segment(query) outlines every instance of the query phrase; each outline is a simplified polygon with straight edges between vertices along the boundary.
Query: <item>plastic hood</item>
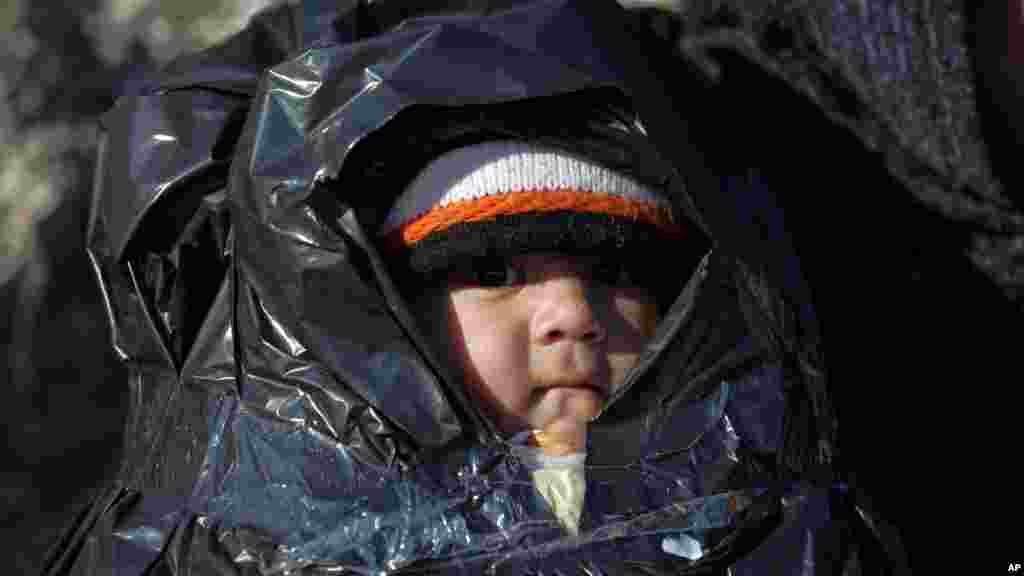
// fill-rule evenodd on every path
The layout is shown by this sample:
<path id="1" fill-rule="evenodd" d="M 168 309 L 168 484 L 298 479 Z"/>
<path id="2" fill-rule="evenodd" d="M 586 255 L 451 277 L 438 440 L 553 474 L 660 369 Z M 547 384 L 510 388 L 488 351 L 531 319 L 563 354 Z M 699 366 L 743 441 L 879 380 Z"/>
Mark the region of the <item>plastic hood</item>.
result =
<path id="1" fill-rule="evenodd" d="M 263 14 L 229 44 L 177 63 L 146 93 L 123 98 L 107 116 L 89 239 L 90 254 L 107 303 L 116 349 L 132 370 L 133 403 L 121 472 L 115 484 L 85 512 L 51 564 L 52 572 L 208 574 L 260 573 L 674 574 L 726 569 L 741 575 L 779 564 L 802 566 L 832 520 L 857 516 L 831 475 L 833 426 L 810 304 L 782 299 L 783 289 L 729 247 L 731 230 L 697 209 L 699 195 L 736 194 L 709 167 L 678 103 L 707 104 L 709 78 L 696 63 L 674 59 L 625 11 L 612 2 L 556 0 L 485 9 L 474 6 L 412 19 L 388 3 L 330 7 L 318 1 Z M 680 211 L 692 219 L 694 243 L 716 242 L 690 277 L 633 375 L 592 428 L 586 470 L 587 496 L 579 536 L 566 533 L 533 489 L 525 466 L 466 401 L 450 370 L 433 358 L 372 241 L 375 210 L 398 191 L 364 186 L 345 176 L 364 143 L 419 110 L 465 110 L 598 90 L 625 96 L 639 115 L 629 132 L 644 132 L 653 146 L 651 172 L 661 174 Z M 658 79 L 670 65 L 683 79 L 671 95 Z M 851 541 L 875 542 L 869 520 L 860 520 Z M 665 246 L 665 266 L 682 266 L 679 247 Z"/>

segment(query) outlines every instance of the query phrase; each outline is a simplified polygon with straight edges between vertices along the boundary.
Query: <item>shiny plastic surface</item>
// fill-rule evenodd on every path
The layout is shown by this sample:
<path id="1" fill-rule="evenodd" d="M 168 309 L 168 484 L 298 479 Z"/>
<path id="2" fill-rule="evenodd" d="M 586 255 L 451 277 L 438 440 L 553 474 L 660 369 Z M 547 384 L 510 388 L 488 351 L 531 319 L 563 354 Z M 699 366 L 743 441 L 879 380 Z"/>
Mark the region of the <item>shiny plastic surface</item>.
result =
<path id="1" fill-rule="evenodd" d="M 586 498 L 578 536 L 567 532 L 548 508 L 509 445 L 465 398 L 451 371 L 433 356 L 399 287 L 373 244 L 374 209 L 398 191 L 371 187 L 346 175 L 361 143 L 426 106 L 436 113 L 607 89 L 628 98 L 639 115 L 626 132 L 648 137 L 669 169 L 663 173 L 677 208 L 691 219 L 694 244 L 717 235 L 688 193 L 718 182 L 701 168 L 700 154 L 648 61 L 619 45 L 639 41 L 618 4 L 557 0 L 404 19 L 390 4 L 309 2 L 262 16 L 230 46 L 178 63 L 148 93 L 122 99 L 103 121 L 106 131 L 89 239 L 90 254 L 108 306 L 115 345 L 132 370 L 133 411 L 126 434 L 126 456 L 119 480 L 80 522 L 77 541 L 51 564 L 53 573 L 271 574 L 400 573 L 530 574 L 673 574 L 714 570 L 745 574 L 784 561 L 801 575 L 817 529 L 853 510 L 830 508 L 837 488 L 830 483 L 831 423 L 811 312 L 793 309 L 758 274 L 727 251 L 711 251 L 690 275 L 639 365 L 591 429 L 586 468 Z M 692 266 L 668 246 L 666 266 Z M 257 84 L 251 70 L 261 58 L 269 60 Z M 694 90 L 707 81 L 690 62 Z M 276 39 L 257 56 L 258 38 Z M 857 559 L 841 560 L 852 574 Z M 405 163 L 399 148 L 391 165 Z"/>

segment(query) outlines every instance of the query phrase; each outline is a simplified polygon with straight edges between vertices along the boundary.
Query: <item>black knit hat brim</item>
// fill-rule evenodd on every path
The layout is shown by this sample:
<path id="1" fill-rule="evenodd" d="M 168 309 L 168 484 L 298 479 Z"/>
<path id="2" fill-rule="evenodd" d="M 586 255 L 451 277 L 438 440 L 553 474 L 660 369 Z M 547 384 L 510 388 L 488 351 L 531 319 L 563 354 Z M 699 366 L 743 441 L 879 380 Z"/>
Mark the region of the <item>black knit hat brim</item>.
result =
<path id="1" fill-rule="evenodd" d="M 539 252 L 594 256 L 613 262 L 629 262 L 638 278 L 647 278 L 646 282 L 656 284 L 650 288 L 673 288 L 686 279 L 706 250 L 705 246 L 691 245 L 677 233 L 669 233 L 652 225 L 620 216 L 567 210 L 499 216 L 488 221 L 459 223 L 430 235 L 411 246 L 398 249 L 388 258 L 399 274 L 416 276 L 421 282 L 432 282 L 443 278 L 452 270 L 463 270 L 480 262 Z"/>

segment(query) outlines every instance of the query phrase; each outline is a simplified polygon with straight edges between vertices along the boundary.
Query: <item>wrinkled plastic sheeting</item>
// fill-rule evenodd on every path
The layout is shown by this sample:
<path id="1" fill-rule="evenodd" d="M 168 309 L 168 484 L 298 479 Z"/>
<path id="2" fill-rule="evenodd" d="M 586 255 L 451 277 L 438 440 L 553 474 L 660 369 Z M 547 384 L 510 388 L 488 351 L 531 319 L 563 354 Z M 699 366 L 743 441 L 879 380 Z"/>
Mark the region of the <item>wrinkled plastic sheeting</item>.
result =
<path id="1" fill-rule="evenodd" d="M 638 462 L 634 490 L 647 490 L 653 508 L 633 515 L 596 516 L 602 488 L 597 484 L 588 489 L 587 529 L 578 537 L 567 536 L 536 493 L 520 465 L 505 454 L 477 446 L 462 453 L 457 467 L 427 465 L 411 476 L 360 462 L 342 446 L 327 440 L 308 426 L 271 422 L 225 399 L 212 423 L 214 430 L 207 456 L 211 467 L 200 481 L 193 502 L 201 525 L 213 527 L 224 552 L 238 564 L 256 566 L 261 574 L 287 574 L 302 568 L 345 568 L 367 574 L 398 570 L 481 573 L 485 568 L 502 573 L 519 573 L 532 567 L 599 565 L 622 561 L 622 542 L 641 539 L 667 561 L 684 562 L 684 558 L 659 550 L 683 537 L 700 542 L 709 531 L 732 527 L 754 499 L 766 493 L 766 487 L 702 493 L 702 470 L 736 461 L 737 433 L 749 421 L 756 427 L 780 414 L 759 414 L 750 420 L 751 394 L 770 399 L 761 406 L 771 409 L 770 397 L 782 401 L 776 369 L 742 383 L 747 399 L 736 394 L 737 385 L 724 382 L 716 394 L 674 419 L 673 435 L 696 436 L 694 449 L 677 469 L 650 461 Z M 154 554 L 161 549 L 180 513 L 157 515 L 157 522 L 114 531 L 123 549 L 136 548 Z M 750 432 L 770 442 L 773 433 L 751 427 Z"/>
<path id="2" fill-rule="evenodd" d="M 297 56 L 268 68 L 258 86 L 245 85 L 246 74 L 206 67 L 191 86 L 181 84 L 123 101 L 104 119 L 110 137 L 102 153 L 89 245 L 121 356 L 135 369 L 125 462 L 114 489 L 89 514 L 96 527 L 85 546 L 125 573 L 140 573 L 159 562 L 176 574 L 202 569 L 231 573 L 233 563 L 272 575 L 298 570 L 368 573 L 393 570 L 516 573 L 556 567 L 593 574 L 624 563 L 650 571 L 679 571 L 699 556 L 717 557 L 739 526 L 770 525 L 775 513 L 771 476 L 750 463 L 746 454 L 780 451 L 785 395 L 781 366 L 760 361 L 742 377 L 707 382 L 680 397 L 620 462 L 587 467 L 587 497 L 580 537 L 567 537 L 505 444 L 466 438 L 476 413 L 427 355 L 396 291 L 388 286 L 369 238 L 373 232 L 348 209 L 378 191 L 339 187 L 337 200 L 344 210 L 335 222 L 313 207 L 314 193 L 337 177 L 348 154 L 361 140 L 416 104 L 454 107 L 538 97 L 611 86 L 635 97 L 638 110 L 672 110 L 644 69 L 618 48 L 626 42 L 610 4 L 549 1 L 482 18 L 459 16 L 425 18 L 357 42 L 334 42 L 323 29 L 310 30 Z M 669 113 L 646 123 L 653 140 L 680 146 L 682 129 Z M 758 346 L 717 333 L 707 365 L 745 345 L 744 362 L 758 358 Z M 715 317 L 714 331 L 724 332 L 718 312 L 684 301 L 665 323 L 676 328 L 701 311 Z M 742 486 L 729 485 L 736 469 L 746 470 Z M 606 440 L 593 454 L 606 455 L 615 440 Z"/>

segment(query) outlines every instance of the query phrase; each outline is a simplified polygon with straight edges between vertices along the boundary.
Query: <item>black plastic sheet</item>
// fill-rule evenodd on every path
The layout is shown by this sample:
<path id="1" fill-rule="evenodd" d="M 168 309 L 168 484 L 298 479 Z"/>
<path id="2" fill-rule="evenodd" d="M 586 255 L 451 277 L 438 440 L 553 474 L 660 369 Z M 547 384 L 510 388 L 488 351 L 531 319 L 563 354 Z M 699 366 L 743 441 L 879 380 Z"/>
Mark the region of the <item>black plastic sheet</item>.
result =
<path id="1" fill-rule="evenodd" d="M 50 561 L 50 573 L 542 573 L 561 574 L 778 573 L 899 573 L 907 567 L 897 534 L 844 475 L 818 308 L 823 301 L 820 256 L 806 247 L 818 222 L 809 226 L 779 189 L 815 178 L 842 162 L 791 173 L 793 148 L 764 149 L 786 123 L 748 101 L 751 91 L 810 125 L 799 129 L 856 155 L 856 182 L 880 184 L 940 206 L 943 191 L 976 187 L 980 199 L 958 215 L 1003 231 L 1020 229 L 991 179 L 943 170 L 941 153 L 921 153 L 943 130 L 906 142 L 916 124 L 900 127 L 894 99 L 866 97 L 867 81 L 883 92 L 890 76 L 849 70 L 852 31 L 820 28 L 811 8 L 788 19 L 727 3 L 682 12 L 670 45 L 651 31 L 668 16 L 626 12 L 613 3 L 559 1 L 410 9 L 390 3 L 307 3 L 262 15 L 229 44 L 176 63 L 144 93 L 122 99 L 108 115 L 88 247 L 111 319 L 116 350 L 131 370 L 132 412 L 126 432 L 126 455 L 118 479 L 77 521 Z M 402 134 L 418 109 L 443 114 L 601 92 L 625 97 L 637 113 L 637 124 L 673 176 L 666 186 L 709 252 L 692 273 L 636 368 L 589 433 L 585 515 L 579 535 L 566 534 L 533 489 L 514 448 L 467 402 L 449 368 L 434 358 L 373 240 L 374 216 L 397 191 L 370 185 L 362 164 L 388 148 L 370 145 L 384 134 Z M 906 13 L 879 15 L 869 2 L 864 22 L 902 27 Z M 666 247 L 667 264 L 690 270 L 689 248 Z M 412 146 L 383 164 L 410 170 Z M 845 24 L 852 5 L 836 2 L 827 16 Z M 896 58 L 886 70 L 915 74 Z"/>

